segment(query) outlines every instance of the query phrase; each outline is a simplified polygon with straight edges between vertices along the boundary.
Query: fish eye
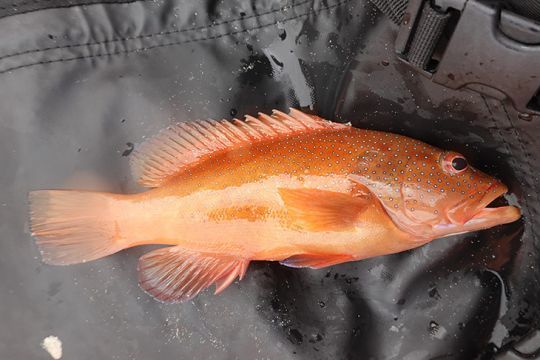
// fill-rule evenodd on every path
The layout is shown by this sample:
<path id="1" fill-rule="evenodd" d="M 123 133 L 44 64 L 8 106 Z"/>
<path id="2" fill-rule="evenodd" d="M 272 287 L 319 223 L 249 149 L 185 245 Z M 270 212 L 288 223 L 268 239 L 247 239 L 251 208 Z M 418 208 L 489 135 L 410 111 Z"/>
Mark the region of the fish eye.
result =
<path id="1" fill-rule="evenodd" d="M 452 161 L 452 167 L 457 171 L 462 171 L 466 169 L 468 164 L 467 165 L 467 161 L 465 158 L 458 156 L 456 156 Z"/>
<path id="2" fill-rule="evenodd" d="M 468 163 L 464 156 L 460 154 L 452 152 L 447 152 L 442 155 L 441 159 L 441 163 L 443 170 L 451 175 L 459 174 L 465 171 L 468 167 Z"/>

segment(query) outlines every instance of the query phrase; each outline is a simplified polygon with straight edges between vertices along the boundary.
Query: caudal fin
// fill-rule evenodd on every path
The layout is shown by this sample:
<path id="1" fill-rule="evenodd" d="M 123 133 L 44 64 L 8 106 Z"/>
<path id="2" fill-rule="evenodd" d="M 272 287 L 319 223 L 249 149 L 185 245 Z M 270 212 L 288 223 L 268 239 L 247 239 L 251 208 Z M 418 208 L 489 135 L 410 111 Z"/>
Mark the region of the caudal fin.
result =
<path id="1" fill-rule="evenodd" d="M 66 265 L 84 262 L 104 257 L 127 247 L 125 242 L 121 237 L 118 223 L 115 219 L 114 213 L 119 205 L 115 195 L 105 193 L 56 190 L 40 190 L 30 192 L 29 195 L 31 231 L 41 252 L 42 258 L 45 263 L 56 265 Z"/>

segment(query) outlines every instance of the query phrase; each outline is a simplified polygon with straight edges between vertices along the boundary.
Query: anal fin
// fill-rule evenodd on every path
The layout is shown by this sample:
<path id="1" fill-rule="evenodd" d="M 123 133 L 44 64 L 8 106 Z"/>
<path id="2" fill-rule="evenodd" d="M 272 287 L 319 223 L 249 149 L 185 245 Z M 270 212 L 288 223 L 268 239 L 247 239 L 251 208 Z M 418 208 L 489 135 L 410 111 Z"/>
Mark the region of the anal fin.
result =
<path id="1" fill-rule="evenodd" d="M 174 246 L 155 250 L 141 257 L 138 266 L 140 287 L 152 296 L 161 301 L 171 303 L 185 301 L 194 297 L 203 290 L 216 283 L 216 294 L 222 291 L 238 277 L 242 280 L 250 261 L 239 257 L 201 253 L 184 249 L 179 246 Z"/>

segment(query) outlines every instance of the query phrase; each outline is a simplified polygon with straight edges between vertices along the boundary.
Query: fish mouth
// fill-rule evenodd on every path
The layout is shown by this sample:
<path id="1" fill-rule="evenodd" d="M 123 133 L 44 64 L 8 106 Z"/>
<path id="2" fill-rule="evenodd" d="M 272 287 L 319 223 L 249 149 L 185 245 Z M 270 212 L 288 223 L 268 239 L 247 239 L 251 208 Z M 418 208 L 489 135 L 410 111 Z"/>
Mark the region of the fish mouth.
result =
<path id="1" fill-rule="evenodd" d="M 514 206 L 508 205 L 506 201 L 503 197 L 508 191 L 508 188 L 504 185 L 500 183 L 491 185 L 487 190 L 486 194 L 479 203 L 476 211 L 470 219 L 460 226 L 460 232 L 467 232 L 484 229 L 499 225 L 510 223 L 516 221 L 521 218 L 521 213 L 520 209 Z"/>
<path id="2" fill-rule="evenodd" d="M 434 230 L 442 237 L 459 234 L 486 229 L 496 226 L 514 222 L 521 218 L 521 212 L 519 208 L 509 205 L 503 197 L 508 192 L 508 188 L 503 184 L 497 183 L 490 186 L 487 190 L 485 195 L 475 208 L 471 217 L 466 221 L 462 223 L 456 223 L 436 226 Z"/>

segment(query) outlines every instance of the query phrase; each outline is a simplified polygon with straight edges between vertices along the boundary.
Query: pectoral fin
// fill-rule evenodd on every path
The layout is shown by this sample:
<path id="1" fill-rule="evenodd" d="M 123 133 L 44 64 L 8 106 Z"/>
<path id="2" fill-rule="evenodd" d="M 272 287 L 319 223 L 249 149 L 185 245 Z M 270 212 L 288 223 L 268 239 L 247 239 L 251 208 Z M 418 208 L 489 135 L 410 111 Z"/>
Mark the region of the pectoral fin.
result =
<path id="1" fill-rule="evenodd" d="M 369 197 L 359 196 L 353 196 L 349 194 L 315 189 L 298 189 L 280 188 L 278 191 L 287 208 L 289 216 L 293 219 L 294 224 L 304 229 L 312 231 L 346 231 L 352 229 L 360 214 L 366 209 L 370 202 Z"/>

